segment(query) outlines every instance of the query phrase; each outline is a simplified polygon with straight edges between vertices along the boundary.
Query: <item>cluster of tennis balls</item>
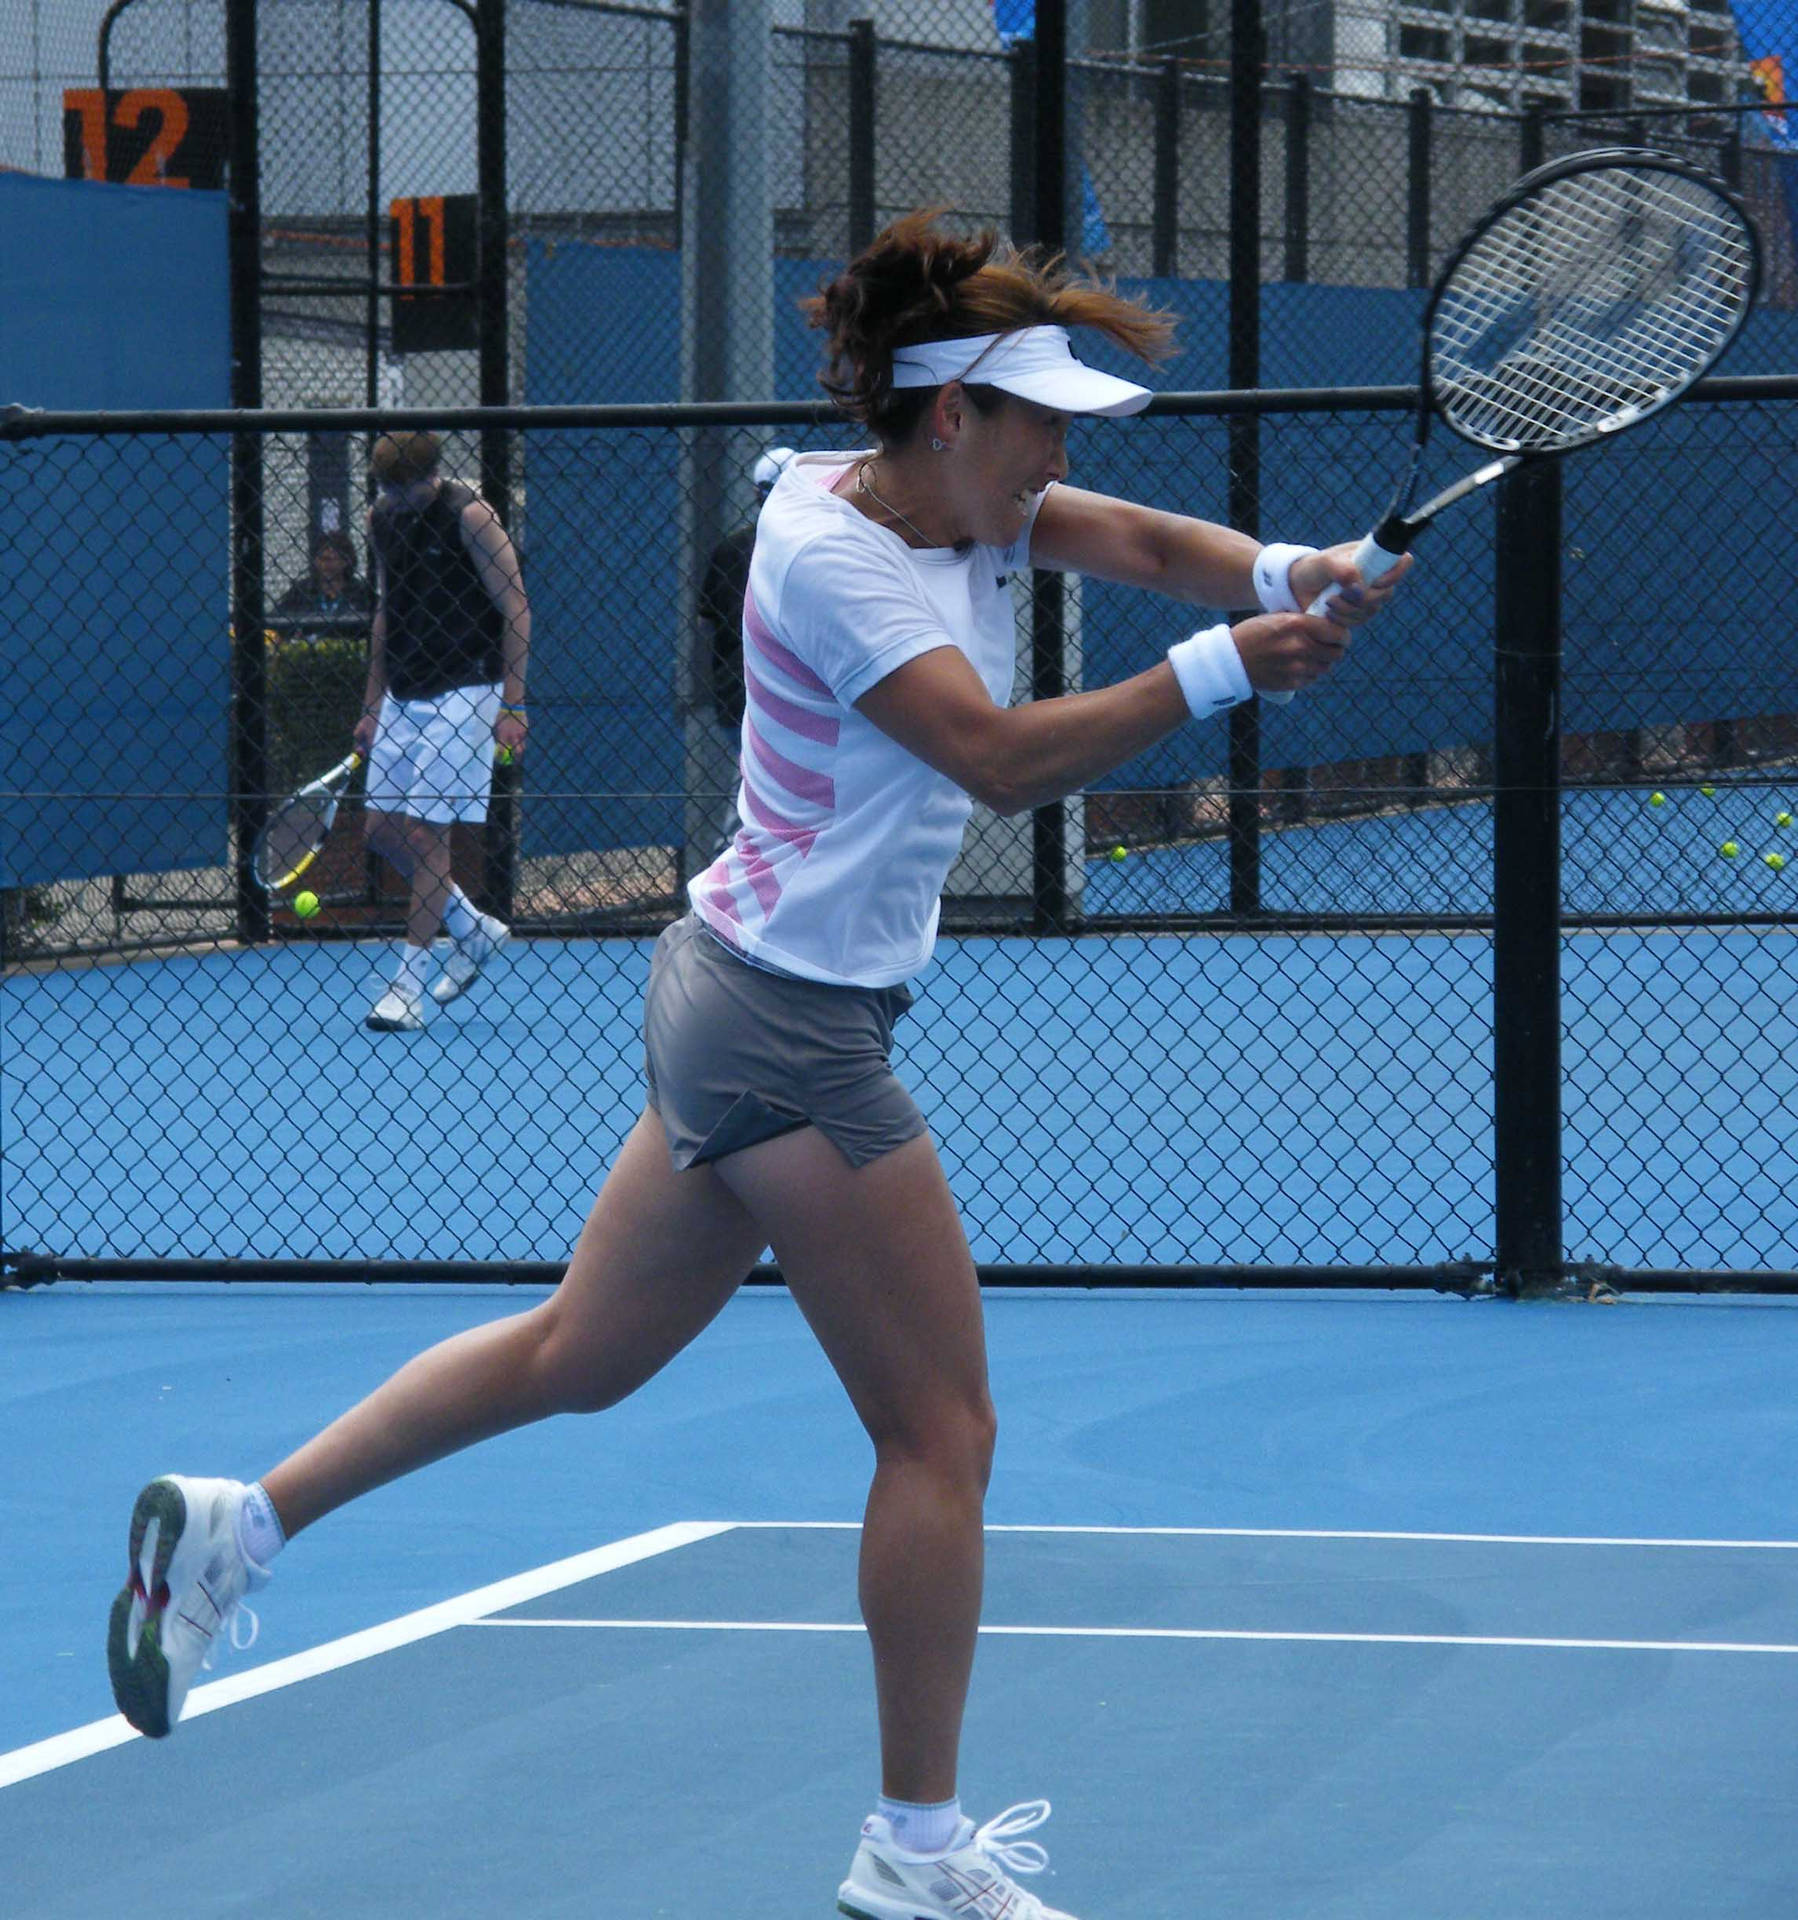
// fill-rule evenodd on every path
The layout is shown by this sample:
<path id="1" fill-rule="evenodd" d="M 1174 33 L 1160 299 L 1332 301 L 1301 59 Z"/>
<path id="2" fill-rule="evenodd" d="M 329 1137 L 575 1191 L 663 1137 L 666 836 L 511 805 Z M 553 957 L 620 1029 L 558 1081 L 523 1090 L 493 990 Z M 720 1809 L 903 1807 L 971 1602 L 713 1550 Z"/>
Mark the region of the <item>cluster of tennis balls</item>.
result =
<path id="1" fill-rule="evenodd" d="M 1776 850 L 1763 855 L 1764 864 L 1774 872 L 1782 871 L 1787 864 L 1787 856 Z M 1722 857 L 1733 859 L 1741 853 L 1740 843 L 1732 838 L 1720 843 L 1719 852 Z M 1794 817 L 1790 811 L 1782 809 L 1774 814 L 1774 825 L 1783 830 L 1792 826 Z M 1665 806 L 1667 797 L 1664 792 L 1656 791 L 1649 796 L 1649 803 L 1655 807 Z M 1698 790 L 1704 797 L 1714 797 L 1717 790 L 1714 785 L 1704 784 Z"/>

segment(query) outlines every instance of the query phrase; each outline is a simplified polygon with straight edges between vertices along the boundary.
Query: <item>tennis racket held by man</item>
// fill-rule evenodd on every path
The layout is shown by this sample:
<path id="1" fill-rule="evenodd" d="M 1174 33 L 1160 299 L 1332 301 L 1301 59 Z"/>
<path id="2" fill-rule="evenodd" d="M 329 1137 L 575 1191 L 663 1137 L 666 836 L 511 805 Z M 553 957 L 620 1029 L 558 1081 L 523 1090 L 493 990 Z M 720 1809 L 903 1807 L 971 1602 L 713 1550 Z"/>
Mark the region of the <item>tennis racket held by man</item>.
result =
<path id="1" fill-rule="evenodd" d="M 343 795 L 363 761 L 361 751 L 354 751 L 322 775 L 303 786 L 271 810 L 251 851 L 249 869 L 266 892 L 275 895 L 293 884 L 311 867 L 329 836 Z"/>

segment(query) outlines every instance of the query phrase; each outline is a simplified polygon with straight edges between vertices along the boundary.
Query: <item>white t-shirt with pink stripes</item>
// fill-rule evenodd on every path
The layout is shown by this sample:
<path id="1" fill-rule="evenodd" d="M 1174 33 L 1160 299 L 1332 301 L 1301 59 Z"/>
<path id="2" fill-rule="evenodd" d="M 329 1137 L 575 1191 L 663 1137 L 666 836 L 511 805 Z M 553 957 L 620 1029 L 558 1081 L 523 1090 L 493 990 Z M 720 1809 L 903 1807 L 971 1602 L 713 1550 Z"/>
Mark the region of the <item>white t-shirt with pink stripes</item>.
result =
<path id="1" fill-rule="evenodd" d="M 761 510 L 744 609 L 745 712 L 741 738 L 740 828 L 726 851 L 689 885 L 690 904 L 709 928 L 747 956 L 792 974 L 834 984 L 886 986 L 915 976 L 933 953 L 944 881 L 958 851 L 973 802 L 962 789 L 876 728 L 856 710 L 855 701 L 907 661 L 947 645 L 966 655 L 996 703 L 1010 704 L 1016 647 L 1010 577 L 1026 564 L 1039 495 L 1017 540 L 1010 548 L 914 549 L 828 490 L 847 465 L 872 455 L 804 454 L 789 465 Z"/>

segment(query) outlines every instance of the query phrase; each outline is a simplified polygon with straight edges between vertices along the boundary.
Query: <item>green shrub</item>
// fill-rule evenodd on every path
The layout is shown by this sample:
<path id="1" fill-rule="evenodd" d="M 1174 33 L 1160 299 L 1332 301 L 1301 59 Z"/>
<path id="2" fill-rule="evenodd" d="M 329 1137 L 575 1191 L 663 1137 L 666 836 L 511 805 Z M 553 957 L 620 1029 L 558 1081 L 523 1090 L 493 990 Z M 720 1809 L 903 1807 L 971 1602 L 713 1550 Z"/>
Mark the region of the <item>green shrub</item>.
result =
<path id="1" fill-rule="evenodd" d="M 361 715 L 367 676 L 367 640 L 362 635 L 338 637 L 271 636 L 267 648 L 267 727 L 268 786 L 277 795 L 301 786 L 343 758 L 351 749 L 351 732 Z"/>

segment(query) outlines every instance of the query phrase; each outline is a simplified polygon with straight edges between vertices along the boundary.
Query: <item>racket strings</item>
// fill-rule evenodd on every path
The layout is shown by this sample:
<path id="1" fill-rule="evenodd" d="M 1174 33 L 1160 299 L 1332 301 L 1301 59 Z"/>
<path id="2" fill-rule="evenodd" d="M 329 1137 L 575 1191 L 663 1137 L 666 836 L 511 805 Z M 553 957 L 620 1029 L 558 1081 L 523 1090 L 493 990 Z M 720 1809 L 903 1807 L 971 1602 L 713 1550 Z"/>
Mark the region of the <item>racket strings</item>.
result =
<path id="1" fill-rule="evenodd" d="M 1626 422 L 1678 392 L 1709 365 L 1736 330 L 1754 288 L 1754 254 L 1734 209 L 1695 180 L 1649 171 L 1612 166 L 1562 180 L 1502 215 L 1457 264 L 1436 306 L 1431 335 L 1432 375 L 1445 418 L 1468 437 L 1504 449 L 1552 451 Z"/>
<path id="2" fill-rule="evenodd" d="M 289 800 L 266 824 L 257 849 L 256 870 L 266 884 L 279 888 L 295 875 L 305 861 L 322 843 L 331 825 L 332 805 L 330 797 L 301 795 Z"/>

